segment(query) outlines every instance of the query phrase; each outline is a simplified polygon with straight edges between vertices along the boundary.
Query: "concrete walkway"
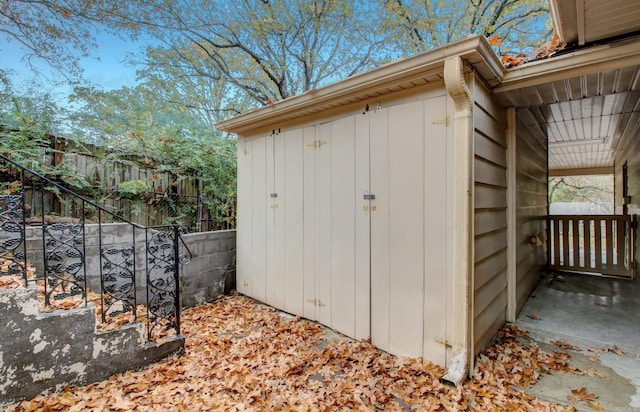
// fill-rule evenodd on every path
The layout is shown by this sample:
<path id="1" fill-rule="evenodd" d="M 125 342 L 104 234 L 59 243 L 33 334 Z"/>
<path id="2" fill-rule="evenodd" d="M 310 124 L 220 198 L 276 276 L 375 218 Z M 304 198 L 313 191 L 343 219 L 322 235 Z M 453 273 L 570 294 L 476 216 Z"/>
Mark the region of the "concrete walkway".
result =
<path id="1" fill-rule="evenodd" d="M 554 373 L 546 375 L 526 392 L 541 399 L 569 404 L 568 396 L 572 395 L 571 390 L 586 388 L 587 392 L 598 395 L 597 402 L 607 411 L 640 411 L 640 281 L 610 278 L 590 275 L 549 273 L 545 275 L 521 312 L 517 321 L 518 328 L 529 331 L 531 337 L 540 343 L 541 348 L 548 351 L 561 350 L 549 342 L 560 341 L 578 347 L 573 350 L 561 349 L 571 355 L 570 364 L 582 371 L 583 375 L 568 373 Z M 594 410 L 584 401 L 572 403 L 579 410 Z"/>

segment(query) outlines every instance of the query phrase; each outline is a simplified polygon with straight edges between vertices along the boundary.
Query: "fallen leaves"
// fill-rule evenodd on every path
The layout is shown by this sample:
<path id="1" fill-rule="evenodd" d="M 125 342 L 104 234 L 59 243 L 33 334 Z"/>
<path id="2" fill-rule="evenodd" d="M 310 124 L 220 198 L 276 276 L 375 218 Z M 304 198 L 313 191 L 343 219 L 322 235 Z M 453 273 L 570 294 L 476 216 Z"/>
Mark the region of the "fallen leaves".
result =
<path id="1" fill-rule="evenodd" d="M 559 340 L 551 341 L 550 343 L 563 349 L 567 349 L 579 352 L 582 350 L 577 346 L 573 345 L 566 342 L 558 339 Z"/>
<path id="2" fill-rule="evenodd" d="M 600 411 L 604 411 L 604 409 L 599 402 L 595 401 L 598 397 L 596 394 L 587 392 L 586 386 L 578 389 L 571 390 L 572 395 L 568 395 L 567 398 L 571 403 L 577 403 L 581 401 L 585 401 L 593 410 Z"/>
<path id="3" fill-rule="evenodd" d="M 525 54 L 518 54 L 515 56 L 502 56 L 501 58 L 501 62 L 506 69 L 514 67 L 519 66 L 525 63 L 527 55 Z"/>
<path id="4" fill-rule="evenodd" d="M 520 389 L 536 382 L 541 374 L 553 369 L 566 369 L 566 355 L 547 353 L 527 342 L 527 333 L 509 325 L 501 330 L 497 342 L 478 357 L 472 379 L 461 386 L 452 388 L 439 382 L 445 369 L 421 359 L 393 356 L 376 349 L 369 343 L 342 338 L 328 342 L 319 324 L 295 318 L 286 319 L 273 309 L 241 296 L 229 296 L 216 302 L 187 310 L 182 315 L 183 332 L 186 337 L 186 352 L 138 371 L 119 374 L 104 381 L 83 387 L 65 388 L 62 392 L 22 402 L 14 411 L 69 410 L 70 403 L 75 410 L 199 411 L 220 410 L 307 410 L 317 411 L 340 410 L 431 410 L 484 411 L 488 410 L 569 411 L 574 409 L 544 402 L 526 394 Z"/>
<path id="5" fill-rule="evenodd" d="M 622 356 L 626 354 L 627 353 L 626 351 L 615 344 L 610 348 L 608 348 L 609 351 L 614 353 L 619 356 Z"/>
<path id="6" fill-rule="evenodd" d="M 506 69 L 521 65 L 530 61 L 550 58 L 554 56 L 557 52 L 562 50 L 566 47 L 566 43 L 562 42 L 557 35 L 553 35 L 552 39 L 542 45 L 529 55 L 522 53 L 512 56 L 501 56 L 501 62 Z M 499 47 L 501 45 L 501 41 L 496 35 L 488 39 L 489 43 L 493 46 Z"/>
<path id="7" fill-rule="evenodd" d="M 614 343 L 612 346 L 608 348 L 592 347 L 587 348 L 588 351 L 594 353 L 595 355 L 589 358 L 593 360 L 592 358 L 600 359 L 599 358 L 599 354 L 604 353 L 611 352 L 619 356 L 623 356 L 628 352 Z"/>
<path id="8" fill-rule="evenodd" d="M 24 262 L 17 262 L 13 259 L 14 255 L 10 252 L 0 257 L 0 289 L 15 289 L 24 287 L 25 283 L 25 280 L 22 274 L 24 272 L 25 266 Z M 26 265 L 26 271 L 27 279 L 31 279 L 35 277 L 35 269 L 30 265 Z"/>
<path id="9" fill-rule="evenodd" d="M 591 400 L 596 399 L 599 397 L 597 395 L 590 393 L 588 393 L 586 387 L 582 387 L 579 389 L 575 390 L 571 390 L 571 392 L 575 397 L 576 398 L 582 400 Z"/>
<path id="10" fill-rule="evenodd" d="M 530 314 L 526 316 L 533 320 L 540 320 L 541 318 L 534 314 Z"/>
<path id="11" fill-rule="evenodd" d="M 15 289 L 20 288 L 24 286 L 24 278 L 20 275 L 5 275 L 0 277 L 0 289 Z"/>

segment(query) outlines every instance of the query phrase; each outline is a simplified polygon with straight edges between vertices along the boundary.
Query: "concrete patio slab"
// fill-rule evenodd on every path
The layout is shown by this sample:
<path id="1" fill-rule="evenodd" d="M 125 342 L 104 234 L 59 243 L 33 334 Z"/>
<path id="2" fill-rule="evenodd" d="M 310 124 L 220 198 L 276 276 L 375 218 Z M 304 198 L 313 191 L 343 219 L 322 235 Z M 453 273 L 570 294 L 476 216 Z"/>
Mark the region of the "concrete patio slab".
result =
<path id="1" fill-rule="evenodd" d="M 583 375 L 553 373 L 545 376 L 526 392 L 545 400 L 567 403 L 572 390 L 586 387 L 587 391 L 598 395 L 597 401 L 607 411 L 640 411 L 640 283 L 636 280 L 577 274 L 546 273 L 521 312 L 517 322 L 519 328 L 528 331 L 531 337 L 539 343 L 542 349 L 552 351 L 561 349 L 549 342 L 559 341 L 576 347 L 581 350 L 562 349 L 571 355 L 571 365 L 586 373 Z M 580 410 L 594 410 L 585 402 L 579 402 L 574 405 Z"/>

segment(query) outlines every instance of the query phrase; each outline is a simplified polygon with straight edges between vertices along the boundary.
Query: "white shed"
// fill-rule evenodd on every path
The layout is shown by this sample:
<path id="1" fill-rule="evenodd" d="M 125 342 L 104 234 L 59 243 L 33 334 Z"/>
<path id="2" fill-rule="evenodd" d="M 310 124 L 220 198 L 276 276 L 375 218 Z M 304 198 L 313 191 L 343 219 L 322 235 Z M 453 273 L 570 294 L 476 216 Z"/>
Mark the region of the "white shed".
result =
<path id="1" fill-rule="evenodd" d="M 628 102 L 635 115 L 610 117 L 620 124 L 609 130 L 636 130 L 638 106 L 640 43 L 637 37 L 619 43 L 616 48 L 598 45 L 506 71 L 484 37 L 473 37 L 264 107 L 219 123 L 218 129 L 238 134 L 237 291 L 283 310 L 319 322 L 356 339 L 371 339 L 372 344 L 393 354 L 421 357 L 450 368 L 445 378 L 458 383 L 471 369 L 474 355 L 488 345 L 505 322 L 515 320 L 538 281 L 547 261 L 547 180 L 551 167 L 585 170 L 601 166 L 613 171 L 614 153 L 625 153 L 624 147 L 596 156 L 586 148 L 583 136 L 553 135 L 558 126 L 552 115 L 565 107 L 576 107 L 574 122 L 600 124 L 605 109 L 587 113 L 576 109 L 606 104 L 608 96 Z M 640 158 L 632 137 L 618 140 L 631 148 L 629 159 Z M 550 159 L 551 138 L 560 140 Z M 555 20 L 570 13 L 561 9 Z M 630 173 L 629 181 L 636 182 L 636 172 Z"/>
<path id="2" fill-rule="evenodd" d="M 476 118 L 484 134 L 479 144 L 493 163 L 482 164 L 480 174 L 490 176 L 498 174 L 506 187 L 505 114 L 493 102 L 482 78 L 495 79 L 503 69 L 484 38 L 476 37 L 321 88 L 223 122 L 218 128 L 238 133 L 238 182 L 237 291 L 286 311 L 316 321 L 356 339 L 371 339 L 372 344 L 393 354 L 422 357 L 444 366 L 451 363 L 455 319 L 469 313 L 456 314 L 455 271 L 468 273 L 470 199 L 470 140 L 455 141 L 454 131 L 472 127 L 472 102 L 484 105 Z M 476 197 L 489 206 L 495 196 L 502 198 L 495 204 L 505 212 L 505 187 L 496 191 L 480 188 Z M 482 318 L 483 330 L 492 326 L 496 320 Z M 486 219 L 505 221 L 491 212 Z M 445 69 L 452 73 L 445 79 Z"/>

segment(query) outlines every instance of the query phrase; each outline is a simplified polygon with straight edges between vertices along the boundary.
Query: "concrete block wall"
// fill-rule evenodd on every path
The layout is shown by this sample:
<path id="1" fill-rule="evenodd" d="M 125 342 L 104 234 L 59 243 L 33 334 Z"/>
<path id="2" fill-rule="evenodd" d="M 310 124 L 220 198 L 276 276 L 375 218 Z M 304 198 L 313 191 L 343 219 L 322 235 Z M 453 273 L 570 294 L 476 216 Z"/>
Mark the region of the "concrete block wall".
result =
<path id="1" fill-rule="evenodd" d="M 183 235 L 183 240 L 193 255 L 190 262 L 180 266 L 180 279 L 182 307 L 191 307 L 214 300 L 235 288 L 235 248 L 236 230 L 226 230 L 211 232 L 202 232 Z M 146 255 L 145 230 L 137 228 L 125 223 L 114 223 L 112 224 L 102 224 L 101 230 L 97 224 L 87 224 L 84 229 L 86 274 L 88 287 L 95 291 L 100 291 L 100 246 L 104 250 L 111 248 L 135 248 L 136 299 L 138 304 L 146 302 Z M 42 227 L 27 227 L 25 235 L 27 247 L 27 261 L 36 268 L 36 275 L 42 275 L 44 271 L 42 247 Z M 0 232 L 0 238 L 7 235 Z M 82 244 L 78 247 L 82 251 Z"/>
<path id="2" fill-rule="evenodd" d="M 24 399 L 29 399 L 46 390 L 58 390 L 67 385 L 80 385 L 98 381 L 116 373 L 134 369 L 157 361 L 172 353 L 183 351 L 184 345 L 184 336 L 174 336 L 160 344 L 146 342 L 145 326 L 141 323 L 128 324 L 117 330 L 101 332 L 96 330 L 95 307 L 91 306 L 48 313 L 39 313 L 36 286 L 13 289 L 0 289 L 0 312 L 4 324 L 0 331 L 0 410 L 10 403 Z"/>
<path id="3" fill-rule="evenodd" d="M 210 302 L 235 289 L 236 247 L 236 230 L 225 230 L 224 231 L 206 232 L 195 233 L 184 235 L 183 239 L 191 252 L 193 257 L 189 264 L 181 265 L 180 281 L 181 287 L 181 304 L 184 308 L 196 306 L 205 302 Z"/>

